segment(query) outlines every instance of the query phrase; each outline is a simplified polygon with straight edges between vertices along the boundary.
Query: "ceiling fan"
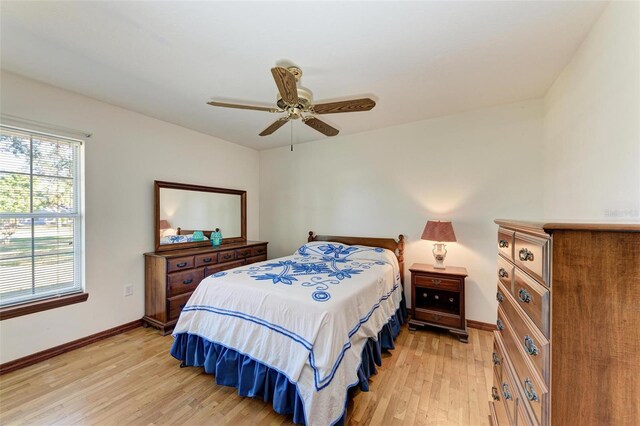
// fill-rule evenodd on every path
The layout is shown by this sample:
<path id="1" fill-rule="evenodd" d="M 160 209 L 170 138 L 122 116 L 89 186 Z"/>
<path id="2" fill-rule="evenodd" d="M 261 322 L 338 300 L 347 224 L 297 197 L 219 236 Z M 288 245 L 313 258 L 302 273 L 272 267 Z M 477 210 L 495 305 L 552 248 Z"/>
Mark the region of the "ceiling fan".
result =
<path id="1" fill-rule="evenodd" d="M 303 72 L 297 67 L 291 66 L 287 68 L 277 67 L 270 69 L 279 92 L 277 99 L 277 108 L 228 103 L 213 101 L 207 103 L 212 106 L 263 111 L 273 113 L 285 113 L 285 115 L 279 118 L 258 135 L 265 136 L 272 134 L 290 120 L 301 119 L 306 125 L 327 136 L 334 136 L 338 134 L 338 130 L 313 115 L 320 114 L 326 114 L 365 111 L 371 110 L 376 104 L 372 99 L 365 98 L 342 101 L 314 104 L 312 92 L 298 85 Z"/>

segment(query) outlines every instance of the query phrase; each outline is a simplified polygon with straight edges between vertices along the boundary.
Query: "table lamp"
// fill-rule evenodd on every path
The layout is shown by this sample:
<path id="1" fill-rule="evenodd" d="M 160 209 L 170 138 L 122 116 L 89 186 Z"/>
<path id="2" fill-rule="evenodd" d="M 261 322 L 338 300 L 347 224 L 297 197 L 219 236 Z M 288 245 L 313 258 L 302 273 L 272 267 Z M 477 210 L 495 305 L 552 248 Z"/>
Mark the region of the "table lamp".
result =
<path id="1" fill-rule="evenodd" d="M 433 251 L 432 251 L 435 259 L 435 263 L 433 267 L 436 269 L 445 269 L 444 261 L 447 251 L 444 242 L 456 242 L 456 237 L 452 225 L 450 221 L 428 221 L 424 229 L 421 239 L 431 241 L 435 241 Z"/>

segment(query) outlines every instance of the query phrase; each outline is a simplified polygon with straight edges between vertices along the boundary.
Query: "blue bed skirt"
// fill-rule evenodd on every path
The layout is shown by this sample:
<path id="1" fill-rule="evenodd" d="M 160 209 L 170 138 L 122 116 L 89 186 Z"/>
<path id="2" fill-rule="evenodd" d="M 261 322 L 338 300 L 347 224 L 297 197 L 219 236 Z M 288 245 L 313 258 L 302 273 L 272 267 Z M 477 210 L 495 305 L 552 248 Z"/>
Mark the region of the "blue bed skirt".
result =
<path id="1" fill-rule="evenodd" d="M 203 367 L 206 373 L 215 375 L 216 384 L 237 387 L 239 396 L 258 398 L 271 403 L 275 412 L 286 415 L 292 414 L 294 423 L 305 424 L 303 404 L 296 387 L 284 374 L 232 349 L 197 336 L 186 333 L 177 335 L 170 351 L 171 355 L 182 362 L 181 366 L 190 366 Z M 363 391 L 369 391 L 368 379 L 377 372 L 376 367 L 382 365 L 382 350 L 394 349 L 394 341 L 407 317 L 404 297 L 400 307 L 378 334 L 377 341 L 369 338 L 362 351 L 362 361 L 358 371 L 358 382 L 351 386 L 358 386 Z M 342 425 L 346 419 L 346 405 L 343 415 L 335 424 Z"/>

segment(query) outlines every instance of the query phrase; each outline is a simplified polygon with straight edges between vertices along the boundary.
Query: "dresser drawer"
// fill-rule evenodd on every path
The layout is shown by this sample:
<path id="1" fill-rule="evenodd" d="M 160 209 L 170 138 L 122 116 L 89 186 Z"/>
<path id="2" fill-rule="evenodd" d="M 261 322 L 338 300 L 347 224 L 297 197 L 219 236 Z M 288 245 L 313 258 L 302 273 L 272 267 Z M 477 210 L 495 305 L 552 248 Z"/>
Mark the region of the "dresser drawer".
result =
<path id="1" fill-rule="evenodd" d="M 248 247 L 247 248 L 237 249 L 236 252 L 236 258 L 240 259 L 243 258 L 247 258 L 251 256 L 252 254 L 252 248 Z"/>
<path id="2" fill-rule="evenodd" d="M 192 293 L 185 293 L 185 294 L 177 296 L 167 299 L 169 316 L 169 321 L 179 318 L 180 313 L 188 301 Z"/>
<path id="3" fill-rule="evenodd" d="M 533 277 L 545 285 L 549 286 L 549 268 L 548 264 L 549 244 L 549 240 L 528 235 L 516 232 L 515 236 L 514 255 L 514 260 L 517 266 L 522 268 Z"/>
<path id="4" fill-rule="evenodd" d="M 186 256 L 182 257 L 170 259 L 167 260 L 167 271 L 168 273 L 172 272 L 186 269 L 194 267 L 194 256 Z"/>
<path id="5" fill-rule="evenodd" d="M 267 255 L 267 247 L 265 246 L 255 246 L 257 247 L 252 247 L 252 252 L 251 256 Z"/>
<path id="6" fill-rule="evenodd" d="M 207 277 L 218 272 L 224 271 L 244 265 L 247 262 L 244 260 L 240 260 L 219 265 L 211 266 L 205 268 L 205 277 Z"/>
<path id="7" fill-rule="evenodd" d="M 433 324 L 434 325 L 441 325 L 447 327 L 452 327 L 458 329 L 463 329 L 460 315 L 455 315 L 442 312 L 423 309 L 415 308 L 415 319 Z"/>
<path id="8" fill-rule="evenodd" d="M 217 263 L 218 258 L 217 253 L 214 252 L 195 256 L 195 267 L 198 267 L 205 266 Z"/>
<path id="9" fill-rule="evenodd" d="M 265 255 L 261 255 L 257 256 L 253 256 L 246 259 L 246 264 L 250 264 L 258 262 L 266 261 L 267 260 L 267 256 Z"/>
<path id="10" fill-rule="evenodd" d="M 549 296 L 550 294 L 548 289 L 517 269 L 516 269 L 514 278 L 513 295 L 517 303 L 526 313 L 531 320 L 542 332 L 548 338 L 550 329 L 549 312 L 550 303 Z"/>
<path id="11" fill-rule="evenodd" d="M 175 272 L 168 275 L 168 297 L 175 296 L 184 293 L 193 291 L 204 277 L 204 267 L 181 272 Z"/>
<path id="12" fill-rule="evenodd" d="M 441 278 L 416 274 L 415 273 L 412 275 L 414 282 L 412 283 L 416 286 L 421 286 L 428 287 L 445 290 L 454 291 L 459 291 L 461 287 L 461 281 L 458 280 Z"/>
<path id="13" fill-rule="evenodd" d="M 236 251 L 234 250 L 226 250 L 228 251 L 223 251 L 218 253 L 218 261 L 219 263 L 228 262 L 232 260 L 236 259 Z"/>
<path id="14" fill-rule="evenodd" d="M 522 310 L 517 305 L 511 294 L 508 294 L 498 308 L 503 308 L 503 313 L 513 331 L 513 339 L 517 342 L 517 346 L 522 350 L 526 357 L 534 366 L 540 376 L 546 381 L 549 377 L 548 371 L 549 359 L 549 342 L 543 334 L 536 327 Z M 509 338 L 503 332 L 503 337 L 505 341 Z"/>
<path id="15" fill-rule="evenodd" d="M 508 259 L 513 261 L 514 232 L 503 228 L 499 228 L 497 241 L 498 247 L 498 252 L 500 253 Z"/>
<path id="16" fill-rule="evenodd" d="M 500 256 L 498 256 L 497 269 L 497 277 L 511 292 L 514 273 L 515 267 L 509 262 Z"/>

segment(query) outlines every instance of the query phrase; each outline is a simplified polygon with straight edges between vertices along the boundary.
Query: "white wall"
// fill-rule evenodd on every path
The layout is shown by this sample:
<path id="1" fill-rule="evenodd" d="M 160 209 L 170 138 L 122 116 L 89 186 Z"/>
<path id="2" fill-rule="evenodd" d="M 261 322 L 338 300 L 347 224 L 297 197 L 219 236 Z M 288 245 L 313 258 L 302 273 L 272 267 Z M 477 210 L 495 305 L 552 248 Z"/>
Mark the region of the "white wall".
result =
<path id="1" fill-rule="evenodd" d="M 631 221 L 640 219 L 640 2 L 612 2 L 594 26 L 568 65 L 555 82 L 544 99 L 545 118 L 544 123 L 545 172 L 544 207 L 546 217 L 561 219 L 594 219 Z"/>
<path id="2" fill-rule="evenodd" d="M 447 264 L 465 266 L 470 274 L 467 283 L 467 318 L 493 324 L 496 314 L 496 231 L 495 218 L 533 218 L 542 214 L 542 100 L 534 100 L 475 111 L 348 136 L 329 138 L 296 146 L 293 153 L 286 147 L 260 152 L 260 238 L 270 242 L 270 258 L 290 254 L 305 241 L 309 230 L 325 234 L 394 237 L 401 233 L 408 238 L 404 260 L 407 268 L 414 262 L 432 263 L 432 244 L 419 239 L 427 219 L 451 219 L 459 242 L 448 244 Z"/>
<path id="3" fill-rule="evenodd" d="M 9 73 L 3 71 L 0 77 L 1 92 L 0 109 L 3 113 L 66 127 L 85 130 L 94 133 L 85 145 L 86 190 L 86 291 L 90 294 L 87 302 L 7 320 L 0 322 L 0 364 L 24 356 L 108 329 L 141 318 L 144 313 L 144 252 L 153 251 L 153 179 L 247 190 L 248 237 L 256 240 L 259 234 L 259 157 L 256 151 L 155 119 Z M 134 296 L 123 297 L 124 284 L 134 284 Z"/>

